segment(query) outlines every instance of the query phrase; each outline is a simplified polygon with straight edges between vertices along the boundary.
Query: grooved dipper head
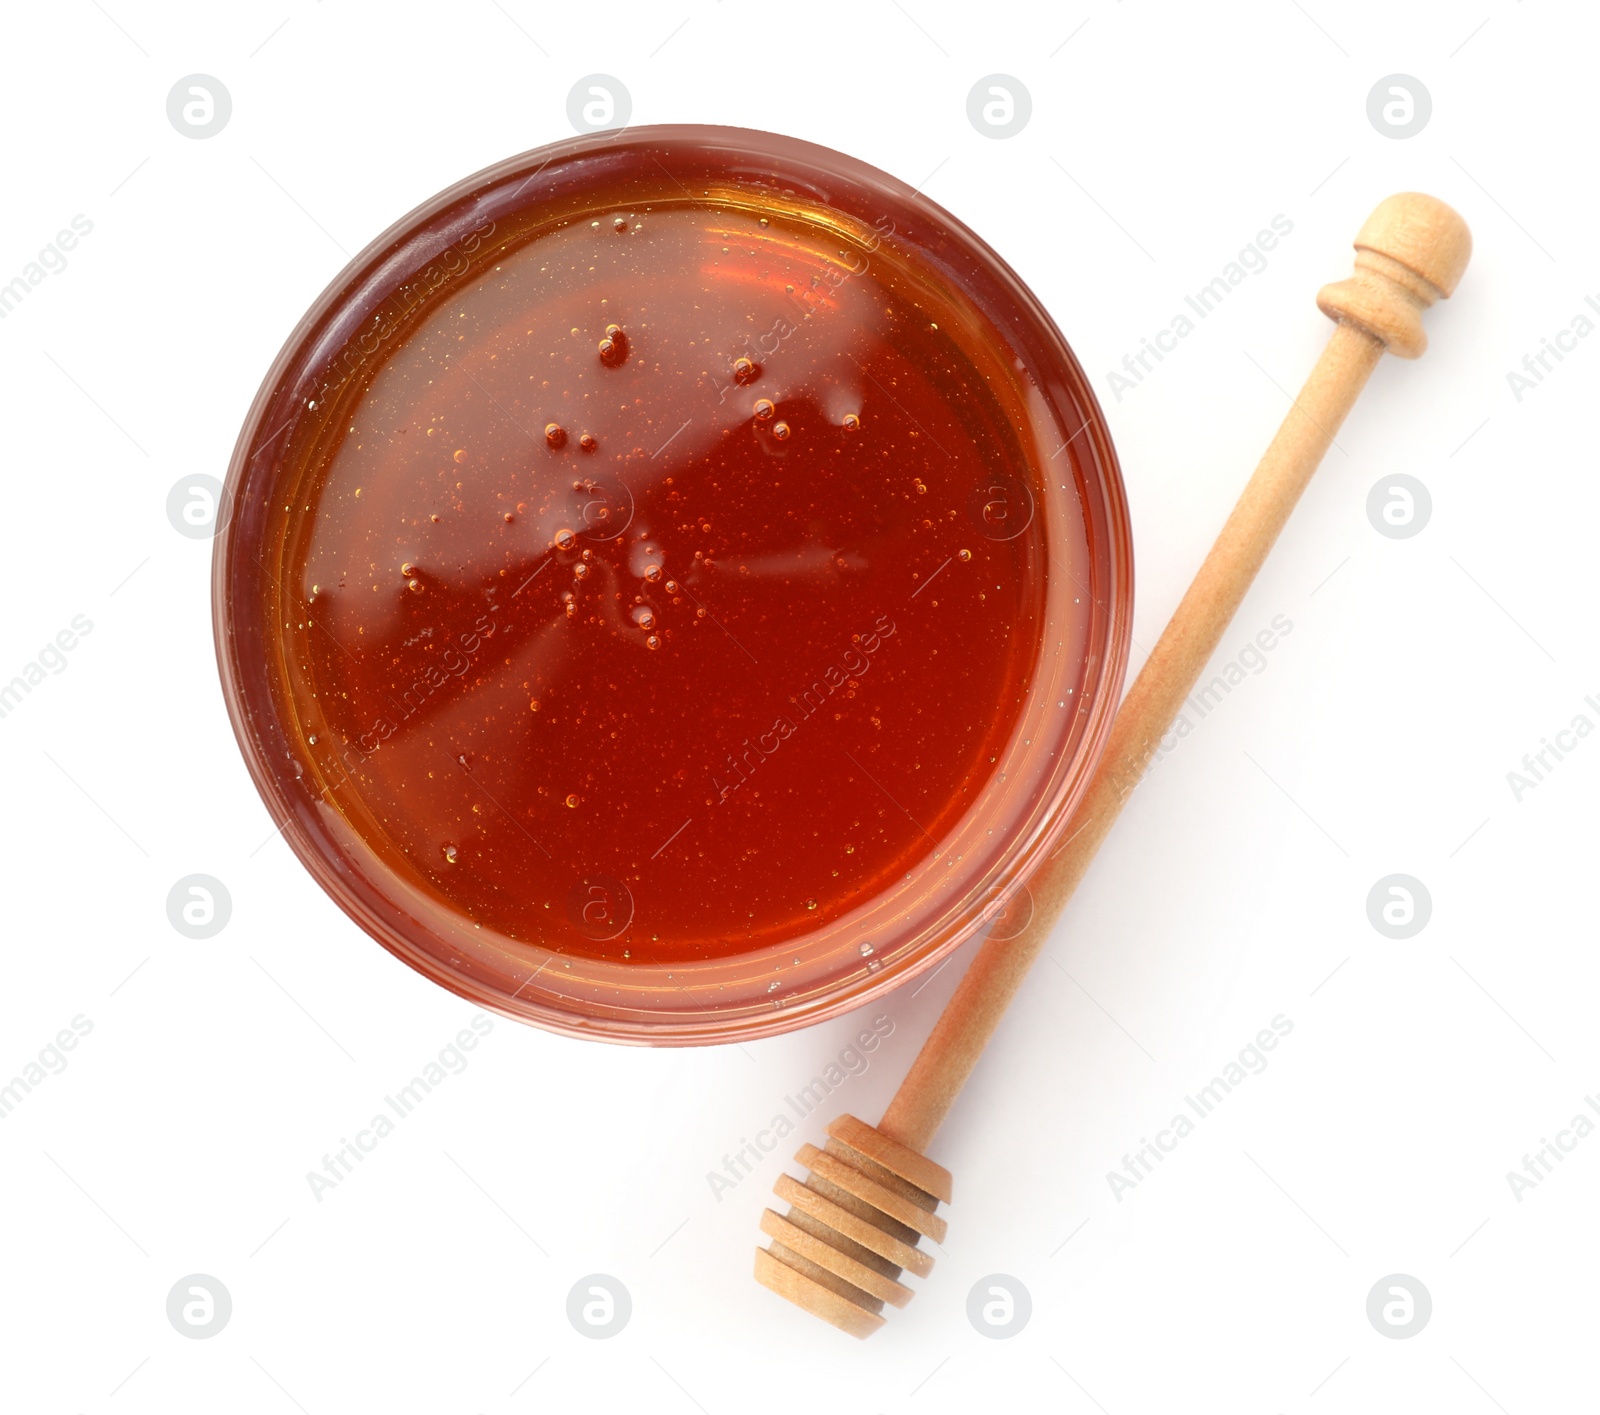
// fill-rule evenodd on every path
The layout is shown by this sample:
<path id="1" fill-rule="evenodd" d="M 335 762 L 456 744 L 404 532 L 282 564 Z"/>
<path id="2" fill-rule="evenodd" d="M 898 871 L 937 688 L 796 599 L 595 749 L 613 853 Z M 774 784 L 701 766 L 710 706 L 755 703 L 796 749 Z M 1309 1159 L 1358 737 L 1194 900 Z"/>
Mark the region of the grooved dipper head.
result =
<path id="1" fill-rule="evenodd" d="M 906 1306 L 914 1292 L 899 1281 L 905 1269 L 924 1277 L 932 1270 L 933 1258 L 916 1246 L 923 1235 L 941 1243 L 947 1224 L 935 1211 L 940 1201 L 952 1195 L 950 1172 L 852 1116 L 841 1116 L 827 1128 L 830 1138 L 823 1150 L 803 1145 L 796 1158 L 812 1172 L 804 1184 L 785 1173 L 774 1191 L 791 1205 L 787 1217 L 766 1209 L 760 1225 L 772 1242 L 755 1254 L 755 1276 L 761 1283 L 797 1305 L 860 1339 L 883 1326 L 882 1305 Z"/>

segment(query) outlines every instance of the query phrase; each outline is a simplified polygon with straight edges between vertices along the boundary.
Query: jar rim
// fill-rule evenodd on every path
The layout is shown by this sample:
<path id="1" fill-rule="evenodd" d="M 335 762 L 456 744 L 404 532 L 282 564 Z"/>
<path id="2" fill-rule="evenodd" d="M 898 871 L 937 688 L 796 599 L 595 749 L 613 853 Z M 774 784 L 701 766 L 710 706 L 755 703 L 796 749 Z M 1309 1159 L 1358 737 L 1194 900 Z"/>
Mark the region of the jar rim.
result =
<path id="1" fill-rule="evenodd" d="M 367 933 L 423 975 L 486 1009 L 568 1035 L 655 1046 L 727 1043 L 777 1035 L 860 1007 L 937 966 L 979 930 L 1055 848 L 1105 746 L 1126 671 L 1132 612 L 1132 546 L 1125 490 L 1102 410 L 1081 367 L 1047 311 L 1006 262 L 969 228 L 922 193 L 857 159 L 796 139 L 751 130 L 703 125 L 659 125 L 590 135 L 532 150 L 475 173 L 421 204 L 366 247 L 325 289 L 293 330 L 260 387 L 240 434 L 225 483 L 213 560 L 213 627 L 225 702 L 253 781 L 290 847 L 327 894 Z M 362 876 L 360 838 L 309 807 L 294 738 L 275 717 L 264 643 L 251 611 L 264 571 L 265 506 L 276 465 L 273 449 L 290 445 L 296 410 L 359 329 L 395 306 L 396 292 L 511 203 L 537 178 L 541 200 L 581 199 L 584 183 L 642 146 L 661 159 L 670 178 L 701 171 L 756 191 L 775 181 L 857 221 L 877 203 L 917 223 L 917 255 L 941 266 L 958 287 L 1008 309 L 1007 337 L 1065 431 L 1073 417 L 1082 424 L 1064 442 L 1090 547 L 1091 603 L 1080 705 L 1062 734 L 1033 748 L 1037 762 L 1056 752 L 1047 781 L 1004 843 L 1003 864 L 987 877 L 982 898 L 967 894 L 926 908 L 915 936 L 878 947 L 877 965 L 829 978 L 778 1006 L 748 998 L 736 1005 L 665 1009 L 645 1005 L 657 965 L 632 963 L 609 970 L 585 959 L 579 986 L 565 969 L 561 994 L 531 984 L 527 960 L 488 948 L 475 957 L 435 936 L 402 895 Z M 657 971 L 694 975 L 678 992 L 722 992 L 743 970 L 719 973 L 714 959 L 705 969 L 662 964 Z"/>

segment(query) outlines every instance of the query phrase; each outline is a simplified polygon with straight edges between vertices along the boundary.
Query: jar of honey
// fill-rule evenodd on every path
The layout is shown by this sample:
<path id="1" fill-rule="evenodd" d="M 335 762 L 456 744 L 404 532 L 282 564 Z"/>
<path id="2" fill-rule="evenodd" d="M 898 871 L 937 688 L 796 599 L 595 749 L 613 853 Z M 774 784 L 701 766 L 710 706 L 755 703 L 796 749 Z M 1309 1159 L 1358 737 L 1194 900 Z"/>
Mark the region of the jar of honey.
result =
<path id="1" fill-rule="evenodd" d="M 1104 742 L 1126 669 L 1132 578 L 1126 500 L 1105 423 L 1080 367 L 1040 303 L 990 248 L 925 196 L 850 157 L 784 137 L 715 127 L 656 127 L 590 136 L 511 159 L 436 196 L 377 240 L 322 295 L 289 339 L 250 409 L 229 473 L 214 567 L 214 621 L 224 692 L 246 763 L 287 842 L 329 895 L 376 940 L 426 976 L 495 1011 L 569 1034 L 660 1045 L 736 1041 L 790 1029 L 847 1010 L 935 965 L 988 921 L 1056 844 Z"/>

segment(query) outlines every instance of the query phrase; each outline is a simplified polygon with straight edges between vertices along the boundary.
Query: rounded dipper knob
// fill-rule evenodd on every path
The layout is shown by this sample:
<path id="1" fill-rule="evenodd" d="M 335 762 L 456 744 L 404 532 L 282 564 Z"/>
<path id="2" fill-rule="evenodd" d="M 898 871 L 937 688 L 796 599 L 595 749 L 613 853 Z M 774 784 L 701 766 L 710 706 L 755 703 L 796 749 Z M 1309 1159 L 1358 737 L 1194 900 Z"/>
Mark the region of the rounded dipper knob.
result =
<path id="1" fill-rule="evenodd" d="M 1399 193 L 1384 200 L 1372 211 L 1355 239 L 1356 272 L 1349 278 L 1324 287 L 1318 294 L 1318 305 L 1329 317 L 1363 329 L 1395 355 L 1415 359 L 1428 347 L 1420 313 L 1440 298 L 1452 295 L 1470 259 L 1472 244 L 1469 230 L 1461 216 L 1443 201 L 1421 193 Z"/>

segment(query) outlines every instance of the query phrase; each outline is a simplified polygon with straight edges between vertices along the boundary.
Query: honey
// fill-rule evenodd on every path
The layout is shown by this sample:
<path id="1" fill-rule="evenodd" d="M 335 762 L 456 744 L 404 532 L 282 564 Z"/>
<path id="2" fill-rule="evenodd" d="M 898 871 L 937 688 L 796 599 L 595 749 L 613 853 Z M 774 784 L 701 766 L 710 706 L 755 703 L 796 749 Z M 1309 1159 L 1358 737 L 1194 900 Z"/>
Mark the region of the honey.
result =
<path id="1" fill-rule="evenodd" d="M 844 977 L 901 968 L 910 958 L 893 930 L 965 929 L 978 919 L 998 867 L 1044 845 L 1050 804 L 1078 786 L 1110 712 L 1098 689 L 1122 668 L 1127 563 L 1101 527 L 1123 525 L 1114 461 L 1071 357 L 1017 288 L 970 266 L 971 245 L 928 218 L 938 209 L 902 190 L 845 202 L 716 150 L 726 129 L 652 131 L 718 135 L 694 161 L 652 136 L 592 141 L 440 196 L 392 245 L 377 244 L 306 319 L 262 393 L 236 460 L 219 569 L 219 640 L 235 723 L 263 790 L 297 821 L 285 835 L 339 901 L 384 941 L 441 980 L 555 1026 L 565 1009 L 601 1006 L 639 1037 L 709 1035 L 718 1007 L 792 1006 L 802 976 L 817 1006 Z M 795 162 L 847 160 L 793 143 Z"/>

